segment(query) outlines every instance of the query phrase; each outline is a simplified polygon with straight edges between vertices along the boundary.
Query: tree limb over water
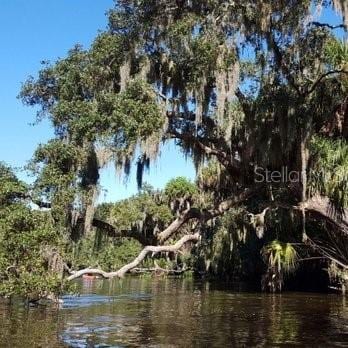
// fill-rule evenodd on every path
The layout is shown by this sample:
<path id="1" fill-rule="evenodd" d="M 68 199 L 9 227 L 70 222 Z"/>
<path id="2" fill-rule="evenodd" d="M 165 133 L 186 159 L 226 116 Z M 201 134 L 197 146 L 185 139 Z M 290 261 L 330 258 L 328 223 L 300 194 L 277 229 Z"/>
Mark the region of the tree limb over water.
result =
<path id="1" fill-rule="evenodd" d="M 66 279 L 70 281 L 74 279 L 78 278 L 85 274 L 100 275 L 105 278 L 112 278 L 117 277 L 122 278 L 126 273 L 135 268 L 144 260 L 149 253 L 152 253 L 152 255 L 162 252 L 172 252 L 174 253 L 178 251 L 188 242 L 198 242 L 200 238 L 199 232 L 194 234 L 184 236 L 173 245 L 155 246 L 146 246 L 140 253 L 131 263 L 127 264 L 121 268 L 117 271 L 113 272 L 106 272 L 102 270 L 93 268 L 86 268 L 82 270 L 75 272 Z"/>

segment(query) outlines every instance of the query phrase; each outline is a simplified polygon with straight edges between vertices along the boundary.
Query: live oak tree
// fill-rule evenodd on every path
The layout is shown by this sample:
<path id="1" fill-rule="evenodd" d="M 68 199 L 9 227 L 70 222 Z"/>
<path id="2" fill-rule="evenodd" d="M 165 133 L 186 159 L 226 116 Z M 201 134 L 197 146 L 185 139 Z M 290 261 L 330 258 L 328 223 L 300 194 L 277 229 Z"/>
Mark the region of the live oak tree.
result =
<path id="1" fill-rule="evenodd" d="M 176 217 L 144 243 L 145 248 L 133 262 L 112 273 L 86 269 L 107 276 L 120 276 L 140 263 L 150 252 L 179 250 L 187 240 L 197 242 L 204 227 L 231 209 L 242 209 L 260 238 L 282 237 L 282 243 L 302 243 L 301 247 L 329 260 L 344 273 L 348 266 L 348 255 L 342 246 L 347 244 L 348 222 L 345 214 L 347 206 L 348 64 L 348 45 L 335 36 L 336 29 L 346 32 L 348 12 L 346 1 L 302 0 L 285 1 L 159 0 L 120 0 L 109 14 L 109 29 L 98 35 L 89 50 L 76 46 L 66 57 L 52 64 L 45 63 L 37 78 L 30 78 L 23 86 L 21 97 L 26 104 L 41 106 L 37 118 L 48 117 L 55 131 L 55 139 L 39 147 L 30 166 L 38 175 L 33 194 L 38 204 L 51 206 L 51 215 L 74 241 L 90 233 L 92 226 L 104 229 L 106 233 L 117 233 L 115 226 L 94 216 L 100 169 L 111 161 L 128 176 L 133 158 L 137 160 L 137 178 L 140 187 L 143 172 L 159 154 L 161 142 L 174 139 L 178 147 L 193 160 L 199 174 L 199 188 L 206 202 L 192 205 L 190 197 L 180 196 Z M 256 168 L 279 171 L 283 168 L 300 173 L 297 182 L 257 180 Z M 341 12 L 342 22 L 335 26 L 317 21 L 318 13 L 333 8 Z M 190 220 L 196 227 L 193 233 L 185 235 L 172 246 L 167 243 Z M 278 288 L 274 284 L 266 283 L 265 288 Z M 273 248 L 264 249 L 272 256 Z M 268 270 L 272 274 L 272 263 Z"/>

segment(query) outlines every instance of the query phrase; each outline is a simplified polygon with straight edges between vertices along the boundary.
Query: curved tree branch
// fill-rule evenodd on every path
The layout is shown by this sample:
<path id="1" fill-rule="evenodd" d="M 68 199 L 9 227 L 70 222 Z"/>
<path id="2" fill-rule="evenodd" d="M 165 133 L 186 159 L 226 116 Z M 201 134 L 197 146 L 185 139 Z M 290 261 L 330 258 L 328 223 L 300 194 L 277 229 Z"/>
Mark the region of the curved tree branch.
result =
<path id="1" fill-rule="evenodd" d="M 293 205 L 281 202 L 274 201 L 268 206 L 271 208 L 276 208 L 291 209 L 299 211 L 304 210 L 309 216 L 309 218 L 313 218 L 313 220 L 320 221 L 324 223 L 333 230 L 339 231 L 348 237 L 348 209 L 344 209 L 342 218 L 338 218 L 332 214 L 332 208 L 329 200 L 327 197 L 317 196 L 309 198 L 306 202 L 302 202 L 297 205 Z"/>
<path id="2" fill-rule="evenodd" d="M 69 281 L 78 278 L 85 274 L 93 274 L 100 275 L 105 278 L 109 278 L 118 277 L 122 278 L 125 274 L 138 266 L 146 257 L 150 253 L 154 254 L 162 252 L 176 252 L 184 246 L 188 242 L 195 242 L 199 241 L 200 237 L 199 233 L 194 233 L 196 234 L 182 236 L 182 238 L 173 245 L 157 246 L 146 246 L 133 261 L 124 266 L 117 271 L 111 272 L 106 272 L 102 270 L 93 268 L 88 268 L 75 272 L 66 279 Z"/>
<path id="3" fill-rule="evenodd" d="M 327 197 L 318 196 L 314 196 L 305 203 L 305 209 L 314 217 L 320 220 L 325 222 L 333 229 L 341 232 L 348 236 L 348 210 L 347 208 L 343 210 L 342 217 L 338 218 L 332 214 L 332 207 L 330 201 Z"/>
<path id="4" fill-rule="evenodd" d="M 157 235 L 157 238 L 160 243 L 164 242 L 168 239 L 175 233 L 177 232 L 179 228 L 185 224 L 185 223 L 194 218 L 198 218 L 199 219 L 201 215 L 199 209 L 195 208 L 190 208 L 186 210 L 178 217 L 164 230 Z"/>
<path id="5" fill-rule="evenodd" d="M 172 130 L 167 133 L 169 137 L 182 140 L 186 142 L 191 142 L 203 151 L 207 156 L 211 155 L 215 156 L 220 163 L 227 169 L 229 173 L 235 176 L 239 176 L 241 171 L 240 168 L 240 162 L 236 160 L 231 156 L 226 153 L 225 151 L 214 148 L 204 143 L 204 139 L 194 135 L 185 133 L 180 133 L 174 130 Z"/>
<path id="6" fill-rule="evenodd" d="M 318 27 L 322 27 L 327 28 L 332 30 L 339 29 L 346 29 L 346 26 L 343 24 L 336 25 L 334 26 L 327 23 L 322 23 L 315 21 L 312 22 L 308 24 Z"/>
<path id="7" fill-rule="evenodd" d="M 156 238 L 153 236 L 145 236 L 137 231 L 133 230 L 118 230 L 113 226 L 107 222 L 101 220 L 97 218 L 93 218 L 92 222 L 92 226 L 100 229 L 104 231 L 109 236 L 115 238 L 119 238 L 123 237 L 128 238 L 132 238 L 137 240 L 143 245 L 152 244 L 156 242 Z M 52 206 L 50 202 L 44 202 L 37 199 L 33 199 L 31 196 L 27 195 L 23 198 L 28 199 L 40 208 L 51 209 Z M 79 221 L 83 221 L 82 216 L 76 219 Z"/>
<path id="8" fill-rule="evenodd" d="M 225 212 L 234 206 L 243 202 L 250 198 L 254 192 L 252 189 L 247 189 L 238 195 L 238 196 L 225 200 L 215 207 L 209 210 L 202 210 L 195 208 L 191 208 L 187 210 L 180 216 L 175 220 L 163 231 L 157 235 L 157 239 L 162 243 L 168 239 L 185 223 L 194 218 L 198 219 L 202 222 L 205 222 L 223 214 Z"/>
<path id="9" fill-rule="evenodd" d="M 348 71 L 344 70 L 331 70 L 333 71 L 329 71 L 321 75 L 314 81 L 312 85 L 308 90 L 306 93 L 306 95 L 308 95 L 312 93 L 315 90 L 322 80 L 331 75 L 338 74 L 348 74 Z"/>

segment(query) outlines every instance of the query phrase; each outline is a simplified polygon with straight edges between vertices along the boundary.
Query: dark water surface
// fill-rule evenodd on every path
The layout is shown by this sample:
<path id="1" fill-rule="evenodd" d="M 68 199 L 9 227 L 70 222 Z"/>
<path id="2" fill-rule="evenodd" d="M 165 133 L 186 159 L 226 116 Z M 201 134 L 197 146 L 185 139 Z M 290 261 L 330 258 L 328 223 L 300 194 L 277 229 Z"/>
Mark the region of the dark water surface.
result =
<path id="1" fill-rule="evenodd" d="M 0 302 L 0 347 L 203 347 L 348 347 L 348 298 L 337 295 L 302 293 L 286 293 L 274 295 L 257 293 L 237 292 L 221 285 L 194 281 L 189 279 L 162 279 L 129 277 L 123 280 L 107 281 L 103 280 L 83 281 L 81 297 L 64 297 L 64 305 L 58 310 L 48 307 L 28 308 L 18 305 L 9 306 Z"/>

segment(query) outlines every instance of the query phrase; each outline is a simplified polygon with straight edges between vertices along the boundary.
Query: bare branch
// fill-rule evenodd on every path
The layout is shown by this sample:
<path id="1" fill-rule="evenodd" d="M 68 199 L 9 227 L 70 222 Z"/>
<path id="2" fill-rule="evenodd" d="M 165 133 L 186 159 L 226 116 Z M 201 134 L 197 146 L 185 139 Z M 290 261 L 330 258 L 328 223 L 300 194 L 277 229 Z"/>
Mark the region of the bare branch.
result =
<path id="1" fill-rule="evenodd" d="M 138 274 L 145 273 L 154 273 L 174 275 L 178 275 L 183 273 L 189 270 L 188 268 L 176 269 L 169 269 L 156 266 L 157 267 L 147 268 L 134 268 L 129 272 L 132 273 Z"/>
<path id="2" fill-rule="evenodd" d="M 109 278 L 118 277 L 122 278 L 125 274 L 138 266 L 146 257 L 150 253 L 154 255 L 161 252 L 176 252 L 184 246 L 188 242 L 195 242 L 199 241 L 200 237 L 199 233 L 196 233 L 192 235 L 185 235 L 178 241 L 174 245 L 156 246 L 146 246 L 133 261 L 124 266 L 117 271 L 111 272 L 106 272 L 102 270 L 93 268 L 86 268 L 79 271 L 75 272 L 66 279 L 69 281 L 78 278 L 85 274 L 93 274 L 100 275 L 105 278 Z"/>
<path id="3" fill-rule="evenodd" d="M 167 240 L 170 236 L 177 232 L 179 228 L 191 219 L 196 218 L 200 218 L 201 215 L 199 210 L 196 208 L 190 208 L 186 210 L 178 217 L 164 230 L 157 235 L 157 239 L 158 239 L 160 243 L 162 243 Z"/>
<path id="4" fill-rule="evenodd" d="M 314 21 L 308 24 L 318 27 L 324 27 L 332 30 L 339 29 L 346 29 L 346 26 L 343 24 L 341 24 L 334 26 L 327 23 L 322 23 Z"/>
<path id="5" fill-rule="evenodd" d="M 105 278 L 111 278 L 117 276 L 117 272 L 106 272 L 100 269 L 88 268 L 86 268 L 79 271 L 73 272 L 72 273 L 67 279 L 69 281 L 80 277 L 84 275 L 84 274 L 88 274 L 99 275 Z"/>
<path id="6" fill-rule="evenodd" d="M 318 77 L 313 83 L 312 85 L 306 93 L 306 95 L 308 95 L 312 93 L 317 87 L 321 82 L 322 80 L 331 75 L 336 74 L 348 74 L 348 71 L 344 70 L 333 70 L 328 72 L 327 72 Z"/>

